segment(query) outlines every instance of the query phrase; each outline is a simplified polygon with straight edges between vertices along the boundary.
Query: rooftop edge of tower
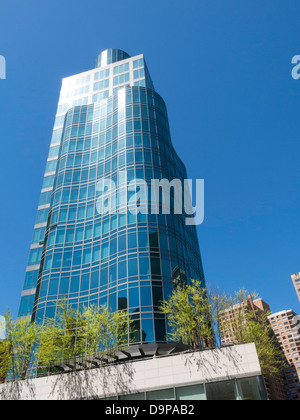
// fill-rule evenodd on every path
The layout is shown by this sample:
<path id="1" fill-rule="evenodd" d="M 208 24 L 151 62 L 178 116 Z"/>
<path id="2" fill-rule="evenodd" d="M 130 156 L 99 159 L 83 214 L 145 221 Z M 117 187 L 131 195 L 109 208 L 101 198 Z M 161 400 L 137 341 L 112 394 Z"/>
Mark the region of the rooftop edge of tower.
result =
<path id="1" fill-rule="evenodd" d="M 129 54 L 122 50 L 116 49 L 107 49 L 103 51 L 102 51 L 97 58 L 95 64 L 95 68 L 105 67 L 106 66 L 110 64 L 130 58 Z"/>

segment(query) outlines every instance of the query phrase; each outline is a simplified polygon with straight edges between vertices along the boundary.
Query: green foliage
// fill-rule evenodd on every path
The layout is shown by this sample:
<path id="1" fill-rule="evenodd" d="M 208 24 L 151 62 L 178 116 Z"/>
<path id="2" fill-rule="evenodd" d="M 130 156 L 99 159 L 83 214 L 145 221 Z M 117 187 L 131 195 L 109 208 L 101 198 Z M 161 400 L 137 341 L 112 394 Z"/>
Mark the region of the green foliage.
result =
<path id="1" fill-rule="evenodd" d="M 224 341 L 225 336 L 229 332 L 239 331 L 244 328 L 245 322 L 246 322 L 247 300 L 250 295 L 245 289 L 240 289 L 232 295 L 227 294 L 219 289 L 208 289 L 208 293 L 210 305 L 210 311 L 214 333 L 214 335 L 217 344 L 221 345 Z M 230 321 L 224 315 L 229 312 L 234 315 Z M 258 297 L 255 291 L 251 296 L 254 300 Z M 239 341 L 235 333 L 233 342 L 238 343 Z"/>
<path id="2" fill-rule="evenodd" d="M 9 366 L 9 355 L 10 351 L 9 342 L 6 340 L 2 340 L 4 341 L 0 341 L 0 384 L 4 382 L 6 382 L 5 381 Z"/>
<path id="3" fill-rule="evenodd" d="M 171 341 L 180 342 L 188 345 L 192 345 L 195 349 L 205 342 L 206 346 L 213 338 L 213 334 L 210 315 L 210 306 L 206 288 L 203 288 L 200 282 L 192 279 L 191 285 L 180 286 L 175 289 L 168 302 L 164 301 L 160 308 L 161 312 L 167 315 L 168 322 L 171 330 L 169 334 L 169 338 Z"/>
<path id="4" fill-rule="evenodd" d="M 251 305 L 251 300 L 255 300 L 258 296 L 256 292 L 249 294 L 245 289 L 241 289 L 232 296 L 218 293 L 212 294 L 212 300 L 216 299 L 222 301 L 221 309 L 218 317 L 220 333 L 219 337 L 222 344 L 225 334 L 231 332 L 231 341 L 236 344 L 241 343 L 253 343 L 255 344 L 263 375 L 270 377 L 274 377 L 278 380 L 280 376 L 282 368 L 284 367 L 284 356 L 282 351 L 274 334 L 268 319 L 270 312 L 259 310 Z M 221 320 L 225 311 L 230 311 L 231 315 L 230 319 Z"/>
<path id="5" fill-rule="evenodd" d="M 29 368 L 38 368 L 39 375 L 59 371 L 61 365 L 66 364 L 73 367 L 73 371 L 94 366 L 93 362 L 95 357 L 101 362 L 107 361 L 107 357 L 113 358 L 120 347 L 128 344 L 130 335 L 134 333 L 131 320 L 126 312 L 111 313 L 106 306 L 98 308 L 93 306 L 88 308 L 82 308 L 79 312 L 68 306 L 62 301 L 58 306 L 56 319 L 46 319 L 42 325 L 38 326 L 27 319 L 12 320 L 9 311 L 5 314 L 7 340 L 0 342 L 0 378 L 12 381 L 27 379 Z"/>
<path id="6" fill-rule="evenodd" d="M 255 343 L 258 356 L 263 376 L 278 378 L 284 365 L 285 365 L 283 353 L 278 344 L 278 342 L 274 334 L 271 326 L 268 320 L 269 313 L 254 314 L 252 311 L 246 311 L 244 317 L 243 323 L 241 327 L 236 329 L 237 341 L 244 343 Z"/>
<path id="7" fill-rule="evenodd" d="M 0 380 L 6 378 L 13 381 L 25 379 L 31 366 L 38 366 L 39 371 L 44 373 L 56 371 L 61 365 L 66 364 L 72 367 L 74 371 L 95 366 L 95 358 L 100 365 L 114 359 L 116 352 L 130 342 L 129 337 L 135 337 L 134 322 L 126 312 L 111 313 L 106 306 L 98 308 L 94 306 L 88 308 L 84 307 L 79 311 L 73 309 L 63 302 L 58 305 L 56 319 L 47 319 L 42 326 L 31 323 L 29 319 L 12 320 L 9 310 L 5 315 L 7 339 L 0 343 Z M 260 361 L 263 374 L 270 377 L 278 375 L 283 365 L 282 354 L 265 313 L 257 313 L 250 308 L 247 300 L 248 294 L 245 290 L 241 290 L 230 296 L 217 290 L 209 291 L 198 281 L 192 280 L 190 285 L 178 286 L 173 292 L 168 302 L 163 302 L 160 308 L 161 312 L 167 316 L 170 329 L 168 338 L 172 341 L 190 345 L 194 348 L 211 346 L 217 343 L 222 344 L 225 334 L 230 330 L 233 334 L 233 341 L 237 343 L 255 343 Z M 224 314 L 227 310 L 235 314 L 229 321 L 224 319 Z"/>
<path id="8" fill-rule="evenodd" d="M 35 344 L 37 341 L 39 335 L 37 326 L 31 323 L 29 319 L 25 318 L 15 321 L 12 320 L 10 312 L 8 310 L 5 315 L 7 340 L 5 342 L 5 347 L 3 355 L 5 362 L 0 367 L 0 376 L 5 378 L 7 371 L 11 380 L 16 380 L 25 379 L 30 362 L 35 356 L 36 352 L 36 348 Z"/>
<path id="9" fill-rule="evenodd" d="M 87 321 L 84 317 L 83 313 L 75 310 L 62 302 L 58 306 L 56 319 L 47 319 L 42 326 L 39 343 L 39 364 L 45 366 L 50 366 L 66 360 L 73 360 L 74 371 L 76 368 L 76 359 L 84 354 L 86 339 Z"/>
<path id="10" fill-rule="evenodd" d="M 84 317 L 88 323 L 86 334 L 87 339 L 86 346 L 86 354 L 91 355 L 97 353 L 102 358 L 106 355 L 113 357 L 118 349 L 128 343 L 128 339 L 129 335 L 132 330 L 131 322 L 126 312 L 119 312 L 111 313 L 106 306 L 103 306 L 99 309 L 91 305 L 84 313 Z"/>
<path id="11" fill-rule="evenodd" d="M 222 316 L 224 312 L 230 305 L 230 298 L 223 292 L 218 289 L 210 289 L 207 293 L 209 300 L 209 308 L 211 320 L 211 327 L 213 331 L 213 335 L 215 340 L 217 344 L 221 344 L 224 338 L 224 330 L 222 320 Z"/>
<path id="12" fill-rule="evenodd" d="M 89 357 L 93 358 L 96 354 L 101 363 L 106 356 L 113 357 L 120 347 L 128 343 L 128 338 L 131 327 L 131 324 L 127 313 L 121 312 L 111 313 L 105 305 L 99 308 L 92 306 L 88 308 L 83 308 L 82 311 L 76 311 L 63 303 L 59 305 L 56 320 L 49 318 L 42 328 L 40 339 L 40 347 L 39 366 L 51 366 L 68 361 L 73 363 L 73 370 L 77 370 L 78 362 L 82 365 L 88 361 Z"/>
<path id="13" fill-rule="evenodd" d="M 226 334 L 230 331 L 233 343 L 255 343 L 263 375 L 270 377 L 278 377 L 284 364 L 282 352 L 278 344 L 268 320 L 268 313 L 255 311 L 248 304 L 249 293 L 244 289 L 235 292 L 233 296 L 227 294 L 217 289 L 211 290 L 202 287 L 199 281 L 192 280 L 191 285 L 175 288 L 168 301 L 163 302 L 160 309 L 167 317 L 170 329 L 169 339 L 175 341 L 193 346 L 194 350 L 204 344 L 208 345 L 215 344 L 222 345 Z M 256 299 L 258 294 L 253 293 L 251 298 Z M 224 316 L 229 310 L 231 317 Z"/>

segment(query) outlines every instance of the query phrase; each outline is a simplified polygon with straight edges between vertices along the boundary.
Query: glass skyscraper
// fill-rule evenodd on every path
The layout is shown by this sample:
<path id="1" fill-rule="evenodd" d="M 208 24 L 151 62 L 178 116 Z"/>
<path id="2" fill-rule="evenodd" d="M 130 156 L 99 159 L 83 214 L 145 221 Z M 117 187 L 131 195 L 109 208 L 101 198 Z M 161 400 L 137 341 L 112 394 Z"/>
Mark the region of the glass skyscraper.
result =
<path id="1" fill-rule="evenodd" d="M 198 241 L 195 226 L 186 226 L 183 214 L 155 214 L 131 213 L 126 206 L 131 193 L 127 191 L 127 183 L 134 179 L 145 179 L 149 184 L 152 179 L 187 179 L 186 169 L 172 146 L 166 106 L 162 98 L 156 93 L 143 55 L 132 57 L 120 50 L 110 49 L 101 53 L 96 61 L 94 69 L 62 80 L 62 86 L 46 168 L 18 317 L 31 316 L 33 321 L 41 322 L 46 317 L 54 318 L 58 301 L 65 299 L 74 309 L 84 305 L 108 305 L 112 311 L 128 310 L 134 321 L 137 332 L 134 339 L 138 343 L 165 343 L 167 327 L 165 317 L 158 310 L 161 301 L 168 298 L 176 284 L 197 278 L 204 283 L 204 278 Z M 98 181 L 105 178 L 113 180 L 117 186 L 118 212 L 110 214 L 97 213 Z"/>

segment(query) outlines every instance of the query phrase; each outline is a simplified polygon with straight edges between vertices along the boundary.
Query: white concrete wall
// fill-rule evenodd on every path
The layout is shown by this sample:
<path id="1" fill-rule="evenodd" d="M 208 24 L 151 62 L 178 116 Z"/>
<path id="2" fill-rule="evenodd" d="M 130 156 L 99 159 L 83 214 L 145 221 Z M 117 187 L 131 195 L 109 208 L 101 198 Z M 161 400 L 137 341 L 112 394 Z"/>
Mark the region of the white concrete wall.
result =
<path id="1" fill-rule="evenodd" d="M 0 400 L 14 399 L 31 400 L 51 400 L 86 399 L 96 397 L 103 398 L 111 396 L 140 392 L 177 386 L 182 386 L 200 383 L 215 382 L 228 379 L 261 375 L 260 365 L 254 344 L 243 345 L 201 352 L 189 353 L 138 361 L 80 372 L 47 377 L 9 384 L 0 385 Z"/>

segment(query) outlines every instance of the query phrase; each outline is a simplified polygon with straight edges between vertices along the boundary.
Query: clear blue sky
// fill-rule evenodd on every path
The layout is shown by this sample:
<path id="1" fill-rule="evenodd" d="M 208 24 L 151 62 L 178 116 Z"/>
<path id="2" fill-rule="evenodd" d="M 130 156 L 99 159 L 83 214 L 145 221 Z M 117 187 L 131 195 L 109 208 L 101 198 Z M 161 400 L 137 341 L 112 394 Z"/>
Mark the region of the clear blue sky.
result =
<path id="1" fill-rule="evenodd" d="M 0 315 L 8 307 L 17 314 L 45 165 L 62 78 L 91 69 L 98 53 L 105 48 L 120 48 L 132 55 L 144 53 L 156 88 L 167 102 L 174 146 L 187 166 L 189 178 L 204 178 L 206 183 L 206 219 L 198 231 L 207 283 L 232 291 L 243 286 L 250 290 L 257 290 L 274 311 L 289 309 L 300 310 L 290 275 L 300 270 L 300 231 L 299 226 L 300 204 L 300 81 L 291 79 L 292 57 L 300 52 L 300 0 L 225 0 L 153 0 L 149 2 L 138 0 L 85 1 L 71 0 L 12 0 L 1 4 L 0 53 L 7 59 L 7 81 L 0 80 L 1 162 L 0 171 L 1 193 L 0 220 Z"/>

